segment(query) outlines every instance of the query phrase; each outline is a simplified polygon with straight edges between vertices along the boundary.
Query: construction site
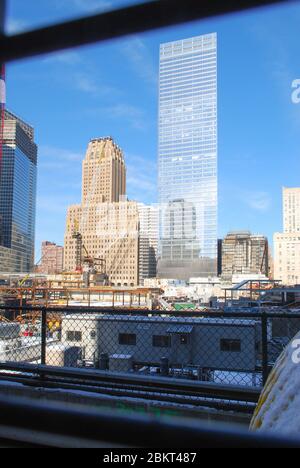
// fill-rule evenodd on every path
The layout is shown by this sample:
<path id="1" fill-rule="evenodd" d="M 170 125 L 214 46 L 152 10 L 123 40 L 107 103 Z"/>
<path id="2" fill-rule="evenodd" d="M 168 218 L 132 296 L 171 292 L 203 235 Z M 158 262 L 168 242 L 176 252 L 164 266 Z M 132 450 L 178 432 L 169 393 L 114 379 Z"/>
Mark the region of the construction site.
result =
<path id="1" fill-rule="evenodd" d="M 95 258 L 90 255 L 83 242 L 82 235 L 79 230 L 76 222 L 72 232 L 75 248 L 75 270 L 53 275 L 45 275 L 36 273 L 22 274 L 0 274 L 0 303 L 2 310 L 0 321 L 15 321 L 25 324 L 34 324 L 40 320 L 40 313 L 37 308 L 58 308 L 58 313 L 52 312 L 47 315 L 47 322 L 49 329 L 59 329 L 61 321 L 61 314 L 59 310 L 72 307 L 107 308 L 143 309 L 148 310 L 158 308 L 158 298 L 162 293 L 162 289 L 133 286 L 124 287 L 111 285 L 109 272 L 106 268 L 107 262 L 102 258 Z M 36 311 L 26 312 L 26 307 L 34 307 Z M 24 312 L 16 312 L 15 307 L 21 307 Z M 43 261 L 43 256 L 36 265 Z"/>

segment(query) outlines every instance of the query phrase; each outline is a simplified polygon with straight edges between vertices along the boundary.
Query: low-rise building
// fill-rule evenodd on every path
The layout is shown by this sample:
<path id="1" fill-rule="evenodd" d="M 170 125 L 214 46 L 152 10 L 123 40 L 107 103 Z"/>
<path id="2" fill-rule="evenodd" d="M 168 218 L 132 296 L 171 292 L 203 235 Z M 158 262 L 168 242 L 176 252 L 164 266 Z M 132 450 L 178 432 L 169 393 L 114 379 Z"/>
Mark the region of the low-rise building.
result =
<path id="1" fill-rule="evenodd" d="M 63 247 L 51 242 L 47 241 L 43 241 L 41 249 L 41 260 L 40 264 L 36 268 L 36 272 L 43 274 L 60 274 L 63 270 Z"/>
<path id="2" fill-rule="evenodd" d="M 223 240 L 221 248 L 222 267 L 221 275 L 224 280 L 231 280 L 233 275 L 238 274 L 248 275 L 255 274 L 264 274 L 267 278 L 268 274 L 268 241 L 266 237 L 262 235 L 253 235 L 248 231 L 234 231 L 228 233 Z"/>
<path id="3" fill-rule="evenodd" d="M 62 345 L 81 347 L 83 356 L 97 365 L 102 354 L 106 354 L 110 365 L 115 370 L 124 371 L 125 367 L 128 371 L 147 366 L 159 366 L 162 358 L 168 358 L 170 367 L 177 368 L 184 368 L 190 366 L 200 369 L 223 370 L 233 370 L 249 372 L 255 372 L 261 334 L 259 323 L 254 320 L 200 318 L 151 316 L 151 317 L 120 315 L 91 315 L 73 314 L 63 318 L 62 325 Z M 123 362 L 119 369 L 117 365 L 119 361 Z"/>

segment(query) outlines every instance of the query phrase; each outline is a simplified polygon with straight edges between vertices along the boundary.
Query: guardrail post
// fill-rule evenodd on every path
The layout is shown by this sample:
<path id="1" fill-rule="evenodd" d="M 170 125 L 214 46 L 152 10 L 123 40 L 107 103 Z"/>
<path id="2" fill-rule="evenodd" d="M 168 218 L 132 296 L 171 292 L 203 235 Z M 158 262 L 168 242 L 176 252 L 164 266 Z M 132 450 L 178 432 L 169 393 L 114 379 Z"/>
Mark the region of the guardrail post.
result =
<path id="1" fill-rule="evenodd" d="M 41 333 L 41 364 L 44 365 L 46 364 L 46 350 L 47 330 L 47 310 L 44 306 L 42 309 L 42 314 Z"/>
<path id="2" fill-rule="evenodd" d="M 162 376 L 168 376 L 169 372 L 169 362 L 168 358 L 164 357 L 161 358 L 160 372 Z"/>
<path id="3" fill-rule="evenodd" d="M 266 382 L 269 374 L 268 363 L 268 318 L 266 313 L 262 311 L 261 318 L 261 323 L 262 345 L 262 374 L 263 384 L 264 386 Z"/>

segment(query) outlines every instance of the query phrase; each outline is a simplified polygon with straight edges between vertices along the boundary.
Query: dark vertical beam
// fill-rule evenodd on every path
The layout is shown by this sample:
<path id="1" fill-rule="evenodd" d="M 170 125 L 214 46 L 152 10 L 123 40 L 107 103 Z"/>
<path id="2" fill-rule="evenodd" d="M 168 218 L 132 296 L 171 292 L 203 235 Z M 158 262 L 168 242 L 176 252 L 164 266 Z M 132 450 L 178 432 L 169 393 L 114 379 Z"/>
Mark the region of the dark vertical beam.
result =
<path id="1" fill-rule="evenodd" d="M 6 4 L 6 0 L 0 0 L 0 35 L 4 36 L 4 30 L 5 18 Z"/>
<path id="2" fill-rule="evenodd" d="M 263 311 L 261 318 L 261 324 L 262 346 L 262 369 L 263 385 L 265 385 L 267 381 L 269 373 L 268 362 L 268 319 L 267 314 Z"/>
<path id="3" fill-rule="evenodd" d="M 43 366 L 46 362 L 46 350 L 47 330 L 47 310 L 44 306 L 42 309 L 42 314 L 41 333 L 41 363 Z"/>

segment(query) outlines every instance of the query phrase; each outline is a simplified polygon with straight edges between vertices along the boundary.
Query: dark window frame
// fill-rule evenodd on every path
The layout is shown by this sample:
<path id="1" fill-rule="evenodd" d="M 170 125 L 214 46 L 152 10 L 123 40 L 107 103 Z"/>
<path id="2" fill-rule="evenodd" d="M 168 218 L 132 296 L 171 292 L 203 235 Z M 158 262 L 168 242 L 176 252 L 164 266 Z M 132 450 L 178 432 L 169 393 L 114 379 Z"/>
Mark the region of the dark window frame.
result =
<path id="1" fill-rule="evenodd" d="M 221 338 L 220 341 L 220 350 L 221 352 L 234 353 L 240 353 L 242 350 L 242 343 L 241 339 L 235 339 L 225 338 Z"/>
<path id="2" fill-rule="evenodd" d="M 137 339 L 137 335 L 133 333 L 119 333 L 118 338 L 119 345 L 124 346 L 136 346 Z"/>
<path id="3" fill-rule="evenodd" d="M 82 332 L 77 330 L 67 330 L 66 335 L 66 337 L 67 341 L 74 342 L 81 342 L 82 340 Z"/>

